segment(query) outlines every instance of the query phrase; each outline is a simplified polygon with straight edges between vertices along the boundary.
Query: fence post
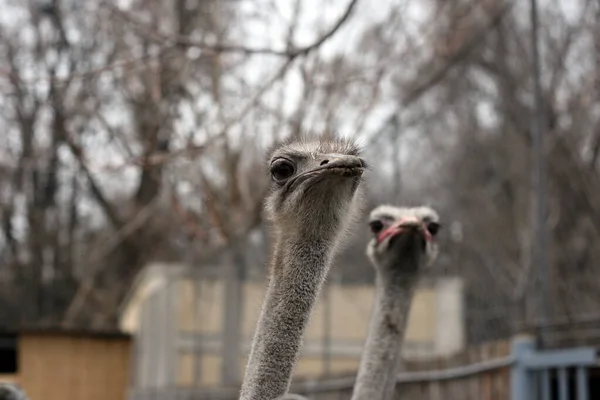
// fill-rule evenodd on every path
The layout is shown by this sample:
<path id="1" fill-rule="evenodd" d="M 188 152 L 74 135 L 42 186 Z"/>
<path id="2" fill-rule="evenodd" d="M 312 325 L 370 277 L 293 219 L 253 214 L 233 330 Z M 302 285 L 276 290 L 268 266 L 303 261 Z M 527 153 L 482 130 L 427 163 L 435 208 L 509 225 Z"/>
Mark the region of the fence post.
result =
<path id="1" fill-rule="evenodd" d="M 532 353 L 535 349 L 535 343 L 534 338 L 528 335 L 519 335 L 512 340 L 511 353 L 514 359 L 514 363 L 511 369 L 510 379 L 511 395 L 510 400 L 528 400 L 530 391 L 530 378 L 529 373 L 523 362 L 523 358 Z"/>

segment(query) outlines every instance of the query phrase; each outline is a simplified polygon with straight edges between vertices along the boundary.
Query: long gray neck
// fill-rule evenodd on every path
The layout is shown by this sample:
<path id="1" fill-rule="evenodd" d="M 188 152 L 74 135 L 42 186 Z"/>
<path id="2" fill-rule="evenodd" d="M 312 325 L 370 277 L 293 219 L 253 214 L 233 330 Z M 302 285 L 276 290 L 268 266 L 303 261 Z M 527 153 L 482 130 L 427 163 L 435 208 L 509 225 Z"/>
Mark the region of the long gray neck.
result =
<path id="1" fill-rule="evenodd" d="M 369 329 L 353 393 L 352 400 L 388 400 L 392 398 L 394 392 L 396 377 L 399 371 L 400 352 L 403 341 L 413 294 L 418 280 L 417 274 L 419 261 L 418 257 L 403 260 L 400 264 L 389 268 L 379 268 L 386 273 L 378 271 L 376 279 L 376 298 Z"/>
<path id="2" fill-rule="evenodd" d="M 302 243 L 303 238 L 295 239 L 287 238 L 280 241 L 273 255 L 271 269 L 272 273 L 251 349 L 240 396 L 240 400 L 272 400 L 287 393 L 290 385 L 293 368 L 297 358 L 307 322 L 331 263 L 333 252 L 326 241 L 317 239 Z"/>

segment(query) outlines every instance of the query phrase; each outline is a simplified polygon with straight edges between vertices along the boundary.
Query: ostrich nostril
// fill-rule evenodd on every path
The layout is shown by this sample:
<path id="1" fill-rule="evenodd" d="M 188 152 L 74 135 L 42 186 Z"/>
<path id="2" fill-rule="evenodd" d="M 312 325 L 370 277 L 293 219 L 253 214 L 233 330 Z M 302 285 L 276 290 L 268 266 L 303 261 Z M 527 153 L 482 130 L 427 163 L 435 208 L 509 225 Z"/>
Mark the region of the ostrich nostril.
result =
<path id="1" fill-rule="evenodd" d="M 329 163 L 329 160 L 325 159 L 327 160 L 323 160 L 320 164 L 321 166 L 325 165 Z"/>

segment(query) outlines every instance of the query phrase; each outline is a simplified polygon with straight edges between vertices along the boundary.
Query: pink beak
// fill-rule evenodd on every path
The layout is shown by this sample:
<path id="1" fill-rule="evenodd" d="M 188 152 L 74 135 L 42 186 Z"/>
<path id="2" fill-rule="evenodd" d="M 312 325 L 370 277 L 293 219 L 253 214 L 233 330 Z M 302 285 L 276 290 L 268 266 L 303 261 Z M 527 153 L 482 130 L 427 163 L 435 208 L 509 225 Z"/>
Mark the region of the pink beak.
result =
<path id="1" fill-rule="evenodd" d="M 395 236 L 405 231 L 405 228 L 410 227 L 417 225 L 421 227 L 421 231 L 428 242 L 433 240 L 432 236 L 421 221 L 414 217 L 405 218 L 398 221 L 394 224 L 379 234 L 377 239 L 380 244 L 386 238 Z"/>

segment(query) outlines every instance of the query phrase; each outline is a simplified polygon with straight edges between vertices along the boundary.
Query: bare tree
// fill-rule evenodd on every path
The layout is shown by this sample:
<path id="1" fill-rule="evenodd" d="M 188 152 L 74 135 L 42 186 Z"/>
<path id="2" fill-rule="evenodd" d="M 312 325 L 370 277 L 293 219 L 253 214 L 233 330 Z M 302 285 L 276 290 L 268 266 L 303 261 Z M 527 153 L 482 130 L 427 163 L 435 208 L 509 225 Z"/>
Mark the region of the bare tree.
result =
<path id="1" fill-rule="evenodd" d="M 313 84 L 318 67 L 327 64 L 317 52 L 350 18 L 358 2 L 352 0 L 330 24 L 307 44 L 297 45 L 294 38 L 301 11 L 297 6 L 287 33 L 287 49 L 255 48 L 241 43 L 235 22 L 241 12 L 234 4 L 180 0 L 132 2 L 124 9 L 111 2 L 77 2 L 67 0 L 28 5 L 9 4 L 20 20 L 2 25 L 1 54 L 8 68 L 2 71 L 1 86 L 6 95 L 1 119 L 11 133 L 2 147 L 6 160 L 2 167 L 2 240 L 0 253 L 4 261 L 2 301 L 13 306 L 3 308 L 5 323 L 56 323 L 104 327 L 115 325 L 119 303 L 137 272 L 150 259 L 179 259 L 183 251 L 187 259 L 204 260 L 224 249 L 234 249 L 240 261 L 246 235 L 261 224 L 261 205 L 267 185 L 262 172 L 262 154 L 268 144 L 290 134 L 298 135 L 306 128 L 305 99 L 291 111 L 275 99 L 285 91 L 285 79 L 296 71 L 304 71 L 307 86 L 319 93 L 332 93 Z M 249 82 L 244 68 L 261 57 L 276 67 L 267 70 L 263 82 Z M 337 129 L 330 121 L 328 128 Z"/>

